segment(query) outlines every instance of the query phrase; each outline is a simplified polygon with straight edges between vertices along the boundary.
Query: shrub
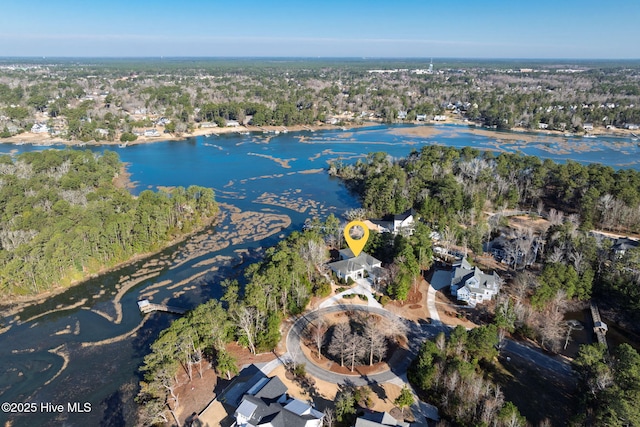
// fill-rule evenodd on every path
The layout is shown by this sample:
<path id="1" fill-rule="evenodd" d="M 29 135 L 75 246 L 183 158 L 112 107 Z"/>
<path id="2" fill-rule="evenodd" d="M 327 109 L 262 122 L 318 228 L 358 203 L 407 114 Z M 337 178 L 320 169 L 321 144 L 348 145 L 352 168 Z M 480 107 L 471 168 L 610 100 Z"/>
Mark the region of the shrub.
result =
<path id="1" fill-rule="evenodd" d="M 130 132 L 123 132 L 120 138 L 121 143 L 122 142 L 129 142 L 134 141 L 137 139 L 137 135 L 134 134 Z"/>
<path id="2" fill-rule="evenodd" d="M 316 287 L 315 291 L 315 295 L 319 297 L 325 297 L 330 295 L 331 291 L 331 287 L 330 283 L 326 282 L 323 282 Z"/>
<path id="3" fill-rule="evenodd" d="M 302 378 L 306 376 L 306 366 L 303 362 L 302 364 L 298 364 L 294 367 L 293 372 L 293 374 L 297 377 Z"/>
<path id="4" fill-rule="evenodd" d="M 384 295 L 380 298 L 380 304 L 384 306 L 388 304 L 391 300 L 390 296 Z"/>

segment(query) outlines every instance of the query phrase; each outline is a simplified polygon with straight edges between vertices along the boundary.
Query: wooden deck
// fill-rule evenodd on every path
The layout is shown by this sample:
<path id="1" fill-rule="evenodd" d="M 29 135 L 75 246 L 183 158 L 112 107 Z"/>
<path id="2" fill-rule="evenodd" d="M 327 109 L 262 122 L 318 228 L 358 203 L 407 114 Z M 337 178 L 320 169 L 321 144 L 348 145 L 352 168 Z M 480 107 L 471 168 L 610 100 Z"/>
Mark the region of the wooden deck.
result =
<path id="1" fill-rule="evenodd" d="M 594 328 L 593 329 L 595 333 L 599 343 L 603 344 L 608 351 L 608 345 L 606 339 L 606 333 L 608 329 L 607 325 L 601 319 L 598 307 L 595 302 L 591 301 L 590 308 L 593 321 Z"/>
<path id="2" fill-rule="evenodd" d="M 141 313 L 145 314 L 157 311 L 182 315 L 188 310 L 182 308 L 161 304 L 157 304 L 151 303 L 147 300 L 141 300 L 143 301 L 138 301 L 138 305 Z"/>

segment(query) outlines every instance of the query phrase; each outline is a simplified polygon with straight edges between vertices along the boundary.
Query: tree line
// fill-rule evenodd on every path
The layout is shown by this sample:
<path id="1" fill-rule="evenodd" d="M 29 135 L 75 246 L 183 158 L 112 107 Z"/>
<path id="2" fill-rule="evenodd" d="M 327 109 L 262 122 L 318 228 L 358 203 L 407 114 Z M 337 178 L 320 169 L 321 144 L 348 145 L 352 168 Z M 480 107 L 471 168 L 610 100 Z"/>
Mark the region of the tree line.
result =
<path id="1" fill-rule="evenodd" d="M 141 405 L 141 422 L 146 425 L 167 421 L 167 412 L 174 414 L 180 403 L 180 397 L 176 391 L 177 387 L 210 367 L 214 368 L 218 374 L 228 377 L 237 372 L 236 360 L 226 349 L 226 344 L 234 340 L 254 354 L 273 350 L 281 339 L 280 326 L 283 318 L 302 313 L 313 295 L 327 296 L 330 291 L 329 278 L 322 267 L 328 257 L 325 240 L 336 233 L 330 226 L 337 221 L 331 216 L 323 226 L 303 232 L 294 232 L 275 246 L 267 249 L 262 261 L 252 264 L 246 268 L 243 283 L 236 280 L 225 279 L 219 284 L 225 291 L 220 301 L 214 299 L 189 312 L 186 316 L 175 321 L 154 342 L 140 369 L 144 376 L 137 400 Z"/>
<path id="2" fill-rule="evenodd" d="M 0 288 L 4 295 L 23 294 L 36 294 L 56 286 L 69 284 L 101 269 L 125 261 L 136 254 L 157 250 L 177 236 L 190 232 L 212 218 L 218 210 L 212 189 L 195 186 L 175 188 L 169 192 L 144 191 L 137 197 L 114 185 L 113 180 L 121 171 L 122 165 L 116 153 L 108 151 L 98 155 L 90 151 L 64 150 L 48 150 L 40 152 L 24 153 L 14 158 L 7 155 L 0 156 Z"/>
<path id="3" fill-rule="evenodd" d="M 509 427 L 526 426 L 527 422 L 514 404 L 506 400 L 499 386 L 484 374 L 485 368 L 493 363 L 498 354 L 496 347 L 498 340 L 497 329 L 493 324 L 468 330 L 461 326 L 457 326 L 447 339 L 442 332 L 433 340 L 425 341 L 411 366 L 408 374 L 409 379 L 426 401 L 433 402 L 438 408 L 442 417 L 449 421 L 454 426 L 489 425 Z"/>

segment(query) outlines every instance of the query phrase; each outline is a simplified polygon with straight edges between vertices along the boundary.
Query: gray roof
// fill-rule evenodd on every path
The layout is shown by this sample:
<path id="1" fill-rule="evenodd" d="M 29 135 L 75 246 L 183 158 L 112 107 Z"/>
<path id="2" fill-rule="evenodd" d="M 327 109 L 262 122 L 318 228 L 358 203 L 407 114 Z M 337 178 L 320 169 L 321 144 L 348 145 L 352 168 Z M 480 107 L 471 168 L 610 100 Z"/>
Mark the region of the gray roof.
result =
<path id="1" fill-rule="evenodd" d="M 274 376 L 256 393 L 253 395 L 257 398 L 264 399 L 272 399 L 277 400 L 283 395 L 287 393 L 287 388 L 277 376 Z"/>
<path id="2" fill-rule="evenodd" d="M 359 270 L 364 269 L 368 271 L 372 271 L 375 265 L 380 266 L 382 262 L 369 255 L 362 251 L 357 257 L 355 257 L 334 262 L 329 264 L 329 267 L 333 270 L 342 272 L 343 274 L 347 274 L 351 272 Z"/>
<path id="3" fill-rule="evenodd" d="M 393 426 L 408 427 L 411 425 L 403 421 L 396 420 L 393 416 L 386 412 L 374 412 L 372 413 L 366 413 L 360 417 L 356 419 L 355 427 L 380 427 Z"/>
<path id="4" fill-rule="evenodd" d="M 478 286 L 469 286 L 470 291 L 475 292 L 482 292 L 482 289 L 492 288 L 497 284 L 498 276 L 495 272 L 492 274 L 487 274 L 483 272 L 477 267 L 472 267 L 465 258 L 461 262 L 454 264 L 453 276 L 451 283 L 452 287 L 457 288 L 463 287 L 470 278 L 475 277 L 478 283 Z"/>
<path id="5" fill-rule="evenodd" d="M 249 420 L 250 424 L 256 426 L 269 424 L 273 427 L 304 427 L 308 421 L 320 419 L 322 414 L 318 417 L 308 414 L 300 415 L 290 410 L 280 402 L 249 395 L 245 395 L 238 411 L 242 408 L 255 408 Z"/>
<path id="6" fill-rule="evenodd" d="M 625 251 L 629 249 L 636 248 L 640 245 L 639 241 L 628 238 L 624 237 L 626 238 L 618 238 L 613 245 L 612 248 L 615 251 Z"/>
<path id="7" fill-rule="evenodd" d="M 236 376 L 232 382 L 221 394 L 218 400 L 223 403 L 225 403 L 235 408 L 239 405 L 244 395 L 261 380 L 268 377 L 256 366 L 252 364 L 244 369 Z"/>

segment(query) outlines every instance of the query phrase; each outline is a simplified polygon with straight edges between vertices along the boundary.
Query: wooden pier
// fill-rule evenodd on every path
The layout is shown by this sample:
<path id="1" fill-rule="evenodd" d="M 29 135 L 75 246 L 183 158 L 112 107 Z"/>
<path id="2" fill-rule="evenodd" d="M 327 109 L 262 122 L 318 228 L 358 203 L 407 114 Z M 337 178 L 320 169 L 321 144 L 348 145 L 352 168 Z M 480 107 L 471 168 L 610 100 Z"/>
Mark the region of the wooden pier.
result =
<path id="1" fill-rule="evenodd" d="M 154 304 L 149 302 L 146 298 L 145 300 L 138 301 L 138 306 L 141 313 L 145 314 L 157 311 L 182 315 L 188 310 L 182 308 L 160 304 Z"/>
<path id="2" fill-rule="evenodd" d="M 603 344 L 608 351 L 608 345 L 606 339 L 606 333 L 608 329 L 607 325 L 601 319 L 598 307 L 595 302 L 591 301 L 590 308 L 594 326 L 593 329 L 599 343 Z"/>

